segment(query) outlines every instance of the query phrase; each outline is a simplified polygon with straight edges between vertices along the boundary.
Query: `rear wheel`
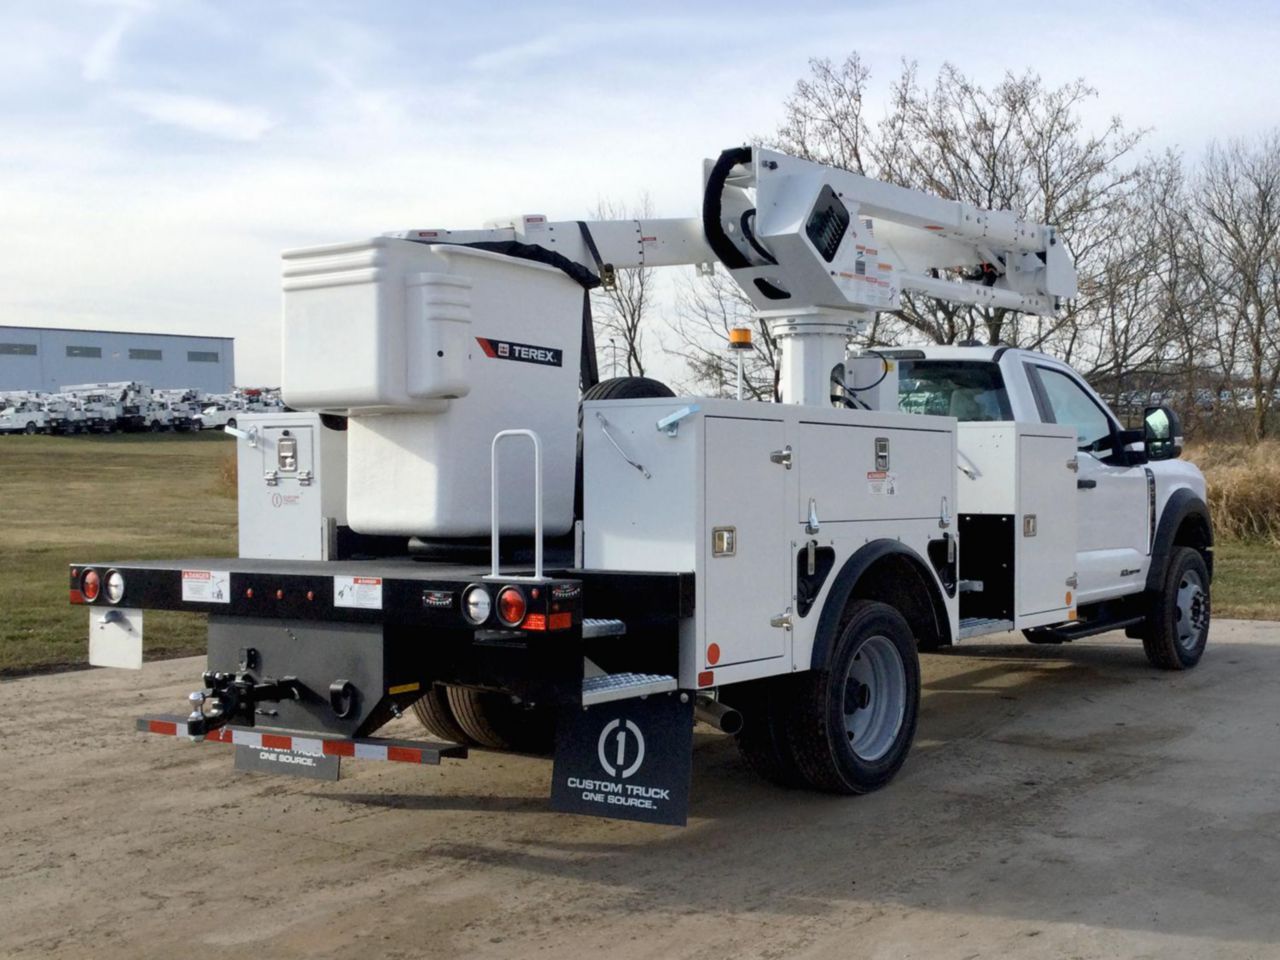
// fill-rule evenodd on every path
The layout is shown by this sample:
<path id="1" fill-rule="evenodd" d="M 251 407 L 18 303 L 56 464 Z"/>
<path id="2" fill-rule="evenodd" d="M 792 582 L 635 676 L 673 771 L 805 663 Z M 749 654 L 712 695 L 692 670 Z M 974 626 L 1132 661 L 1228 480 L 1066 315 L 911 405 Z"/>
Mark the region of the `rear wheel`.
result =
<path id="1" fill-rule="evenodd" d="M 492 749 L 531 753 L 547 753 L 552 749 L 554 737 L 554 715 L 549 709 L 541 707 L 530 708 L 516 703 L 506 694 L 461 687 L 449 686 L 447 690 L 448 703 L 454 718 L 461 729 L 471 741 L 480 746 Z"/>
<path id="2" fill-rule="evenodd" d="M 447 742 L 470 745 L 475 742 L 466 735 L 454 716 L 449 706 L 446 688 L 439 684 L 431 684 L 424 696 L 414 703 L 412 708 L 415 716 L 429 734 Z"/>
<path id="3" fill-rule="evenodd" d="M 787 731 L 790 750 L 800 774 L 813 787 L 835 793 L 862 794 L 887 785 L 906 759 L 917 727 L 921 678 L 915 640 L 909 625 L 897 610 L 884 603 L 860 599 L 851 606 L 827 668 L 801 676 Z"/>
<path id="4" fill-rule="evenodd" d="M 735 737 L 740 754 L 747 765 L 756 775 L 776 785 L 790 788 L 802 786 L 805 782 L 794 759 L 786 734 L 787 711 L 794 699 L 797 687 L 790 676 L 758 681 L 745 685 L 749 689 L 730 694 L 733 706 L 743 713 L 743 728 Z"/>
<path id="5" fill-rule="evenodd" d="M 1202 656 L 1207 642 L 1210 619 L 1210 580 L 1205 561 L 1195 549 L 1178 546 L 1171 554 L 1161 591 L 1155 596 L 1143 627 L 1143 647 L 1149 661 L 1158 668 L 1169 670 L 1181 670 L 1196 666 Z"/>
<path id="6" fill-rule="evenodd" d="M 33 435 L 37 432 L 37 428 L 35 422 L 26 422 L 24 429 L 24 433 L 28 435 Z"/>
<path id="7" fill-rule="evenodd" d="M 233 429 L 237 427 L 237 422 L 235 418 L 229 418 L 226 422 L 226 426 L 233 428 Z"/>

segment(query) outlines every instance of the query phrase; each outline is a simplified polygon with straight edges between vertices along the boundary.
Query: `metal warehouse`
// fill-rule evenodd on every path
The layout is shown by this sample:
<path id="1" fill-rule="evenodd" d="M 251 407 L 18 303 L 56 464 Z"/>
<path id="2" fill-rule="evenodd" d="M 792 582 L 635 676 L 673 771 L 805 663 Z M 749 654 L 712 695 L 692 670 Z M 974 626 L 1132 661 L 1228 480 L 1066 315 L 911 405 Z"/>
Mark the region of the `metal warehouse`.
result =
<path id="1" fill-rule="evenodd" d="M 161 388 L 193 388 L 209 393 L 228 393 L 234 385 L 234 342 L 232 338 L 131 332 L 6 326 L 0 325 L 0 390 L 57 391 L 68 385 L 96 382 L 137 381 Z"/>

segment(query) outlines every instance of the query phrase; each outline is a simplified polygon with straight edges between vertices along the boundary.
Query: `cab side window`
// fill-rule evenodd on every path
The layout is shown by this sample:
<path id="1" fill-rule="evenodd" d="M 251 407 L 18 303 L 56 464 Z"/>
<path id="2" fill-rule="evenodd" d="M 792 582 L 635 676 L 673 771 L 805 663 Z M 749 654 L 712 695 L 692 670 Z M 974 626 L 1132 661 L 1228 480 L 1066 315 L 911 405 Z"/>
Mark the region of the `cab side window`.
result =
<path id="1" fill-rule="evenodd" d="M 1076 427 L 1079 447 L 1084 448 L 1109 437 L 1112 432 L 1112 424 L 1105 413 L 1085 390 L 1070 376 L 1051 368 L 1038 366 L 1033 370 L 1043 388 L 1043 400 L 1047 403 L 1054 422 Z"/>

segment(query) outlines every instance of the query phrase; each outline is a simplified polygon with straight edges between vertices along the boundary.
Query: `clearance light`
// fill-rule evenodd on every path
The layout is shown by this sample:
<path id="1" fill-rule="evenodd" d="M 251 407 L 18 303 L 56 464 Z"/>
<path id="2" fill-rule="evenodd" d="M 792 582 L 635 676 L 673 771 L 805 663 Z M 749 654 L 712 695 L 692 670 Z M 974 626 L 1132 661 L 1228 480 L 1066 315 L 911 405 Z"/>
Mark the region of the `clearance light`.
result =
<path id="1" fill-rule="evenodd" d="M 518 587 L 507 586 L 499 593 L 497 601 L 498 616 L 503 623 L 509 626 L 517 626 L 524 620 L 527 609 L 524 593 Z"/>
<path id="2" fill-rule="evenodd" d="M 99 574 L 94 570 L 86 570 L 81 580 L 81 592 L 87 602 L 93 602 L 97 600 L 99 596 L 101 585 Z"/>

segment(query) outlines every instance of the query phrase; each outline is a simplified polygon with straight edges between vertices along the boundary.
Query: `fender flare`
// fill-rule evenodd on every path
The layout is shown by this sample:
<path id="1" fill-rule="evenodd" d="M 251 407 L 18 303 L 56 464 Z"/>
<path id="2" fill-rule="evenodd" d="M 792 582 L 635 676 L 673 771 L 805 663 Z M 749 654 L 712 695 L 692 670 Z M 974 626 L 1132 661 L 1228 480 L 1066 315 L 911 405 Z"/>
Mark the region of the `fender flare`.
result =
<path id="1" fill-rule="evenodd" d="M 1211 580 L 1213 573 L 1212 551 L 1213 543 L 1213 529 L 1207 504 L 1190 488 L 1183 487 L 1173 491 L 1165 505 L 1154 536 L 1146 585 L 1147 591 L 1157 591 L 1162 588 L 1164 575 L 1177 531 L 1185 520 L 1192 517 L 1202 520 L 1208 538 L 1206 564 Z"/>
<path id="2" fill-rule="evenodd" d="M 941 643 L 945 645 L 951 642 L 949 621 L 940 588 L 929 564 L 914 551 L 898 540 L 878 539 L 864 544 L 847 559 L 836 576 L 824 602 L 815 632 L 810 661 L 810 669 L 824 669 L 828 663 L 842 615 L 859 580 L 877 562 L 892 556 L 903 557 L 913 566 L 926 586 L 929 596 L 931 609 Z"/>

